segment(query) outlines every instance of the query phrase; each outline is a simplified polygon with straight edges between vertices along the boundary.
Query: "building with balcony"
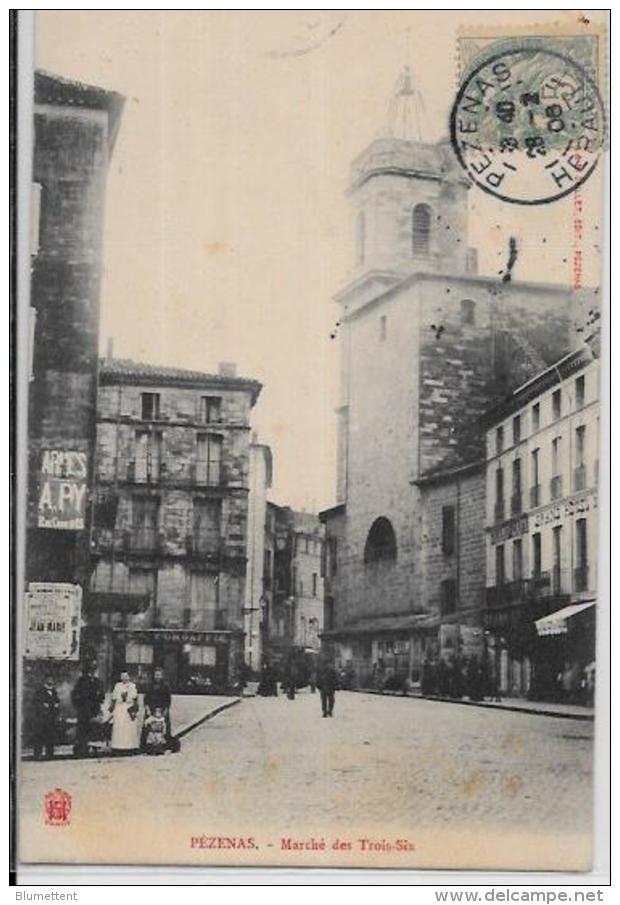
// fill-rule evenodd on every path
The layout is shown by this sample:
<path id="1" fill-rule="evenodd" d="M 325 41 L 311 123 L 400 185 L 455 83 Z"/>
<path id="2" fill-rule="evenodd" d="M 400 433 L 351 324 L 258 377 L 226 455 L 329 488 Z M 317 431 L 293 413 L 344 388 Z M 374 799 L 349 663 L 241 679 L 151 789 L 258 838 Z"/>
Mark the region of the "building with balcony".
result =
<path id="1" fill-rule="evenodd" d="M 486 597 L 485 625 L 495 641 L 497 678 L 503 693 L 547 697 L 558 693 L 558 675 L 570 674 L 563 692 L 570 692 L 570 684 L 594 659 L 594 605 L 596 598 L 597 506 L 599 419 L 599 382 L 598 339 L 596 335 L 583 345 L 528 381 L 490 411 L 487 418 Z"/>
<path id="2" fill-rule="evenodd" d="M 100 594 L 128 591 L 142 595 L 148 603 L 141 613 L 92 613 L 91 630 L 99 640 L 103 670 L 109 678 L 126 663 L 140 681 L 148 678 L 155 665 L 162 665 L 173 688 L 209 681 L 213 687 L 230 687 L 243 662 L 251 448 L 250 415 L 261 388 L 257 381 L 238 377 L 233 365 L 221 365 L 217 375 L 109 358 L 101 361 L 98 396 L 96 487 L 91 553 L 96 563 L 90 589 Z"/>

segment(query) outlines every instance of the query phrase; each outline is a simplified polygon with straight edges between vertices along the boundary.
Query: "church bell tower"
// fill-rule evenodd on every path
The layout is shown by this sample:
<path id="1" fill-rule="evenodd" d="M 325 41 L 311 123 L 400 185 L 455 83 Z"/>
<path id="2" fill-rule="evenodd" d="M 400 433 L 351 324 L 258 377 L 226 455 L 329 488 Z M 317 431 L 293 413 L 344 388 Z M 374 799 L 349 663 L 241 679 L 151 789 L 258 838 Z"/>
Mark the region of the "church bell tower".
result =
<path id="1" fill-rule="evenodd" d="M 347 194 L 351 203 L 353 224 L 353 259 L 349 283 L 338 298 L 353 303 L 354 308 L 415 272 L 447 273 L 460 274 L 467 270 L 467 182 L 447 140 L 429 144 L 423 140 L 424 105 L 409 67 L 405 67 L 398 80 L 390 106 L 385 136 L 373 141 L 352 163 Z"/>

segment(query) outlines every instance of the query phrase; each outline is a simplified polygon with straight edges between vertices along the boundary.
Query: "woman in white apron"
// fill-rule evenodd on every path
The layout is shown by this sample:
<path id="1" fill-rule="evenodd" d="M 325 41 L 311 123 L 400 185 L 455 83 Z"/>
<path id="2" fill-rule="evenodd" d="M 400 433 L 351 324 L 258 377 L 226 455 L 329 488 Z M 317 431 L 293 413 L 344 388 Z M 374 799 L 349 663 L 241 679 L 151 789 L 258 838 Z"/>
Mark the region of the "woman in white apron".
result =
<path id="1" fill-rule="evenodd" d="M 139 748 L 139 730 L 137 718 L 139 707 L 138 692 L 136 686 L 131 680 L 128 671 L 123 671 L 120 675 L 120 681 L 116 683 L 112 692 L 110 708 L 112 715 L 112 726 L 111 747 L 114 752 L 129 752 Z"/>

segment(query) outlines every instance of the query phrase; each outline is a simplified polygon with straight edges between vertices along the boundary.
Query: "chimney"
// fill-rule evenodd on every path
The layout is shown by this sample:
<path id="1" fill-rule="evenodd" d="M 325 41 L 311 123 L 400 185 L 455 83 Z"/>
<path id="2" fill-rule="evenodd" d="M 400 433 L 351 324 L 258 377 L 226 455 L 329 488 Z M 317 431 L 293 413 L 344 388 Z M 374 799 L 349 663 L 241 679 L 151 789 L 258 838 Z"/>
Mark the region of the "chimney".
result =
<path id="1" fill-rule="evenodd" d="M 237 376 L 237 368 L 236 363 L 230 362 L 220 362 L 218 368 L 218 372 L 220 376 L 224 377 L 233 378 Z"/>
<path id="2" fill-rule="evenodd" d="M 109 336 L 107 340 L 106 359 L 109 361 L 113 359 L 114 355 L 114 338 Z"/>

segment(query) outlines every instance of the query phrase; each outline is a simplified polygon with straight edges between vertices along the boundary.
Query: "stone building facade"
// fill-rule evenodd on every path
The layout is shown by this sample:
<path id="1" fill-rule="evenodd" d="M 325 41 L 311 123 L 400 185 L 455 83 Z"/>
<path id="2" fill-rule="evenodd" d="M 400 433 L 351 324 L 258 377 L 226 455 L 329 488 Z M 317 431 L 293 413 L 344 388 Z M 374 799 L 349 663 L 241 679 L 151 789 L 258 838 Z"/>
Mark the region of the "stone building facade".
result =
<path id="1" fill-rule="evenodd" d="M 44 584 L 51 599 L 57 589 L 73 589 L 82 598 L 80 610 L 71 617 L 72 650 L 51 659 L 30 647 L 31 637 L 25 639 L 24 654 L 25 712 L 28 716 L 30 690 L 42 681 L 44 673 L 53 673 L 64 705 L 79 666 L 78 658 L 89 653 L 80 632 L 91 565 L 89 539 L 96 428 L 96 399 L 103 225 L 108 168 L 120 122 L 123 100 L 119 94 L 38 71 L 34 78 L 34 133 L 32 191 L 30 317 L 30 379 L 28 391 L 28 470 L 25 566 L 26 583 Z M 51 609 L 48 624 L 61 625 L 67 615 Z M 27 612 L 25 629 L 28 634 L 30 616 Z M 41 638 L 43 650 L 47 648 L 46 637 Z"/>
<path id="2" fill-rule="evenodd" d="M 594 645 L 596 585 L 598 448 L 599 438 L 599 380 L 598 339 L 594 338 L 526 383 L 490 412 L 487 421 L 486 588 L 485 624 L 494 641 L 496 678 L 503 693 L 545 698 L 577 695 L 581 674 L 595 659 Z"/>
<path id="3" fill-rule="evenodd" d="M 324 622 L 324 595 L 322 569 L 324 536 L 324 529 L 316 514 L 293 511 L 293 557 L 292 561 L 294 596 L 294 623 L 293 644 L 307 652 L 318 653 L 320 646 L 319 635 L 323 632 Z"/>
<path id="4" fill-rule="evenodd" d="M 297 511 L 268 502 L 265 532 L 264 611 L 263 631 L 265 655 L 270 661 L 280 663 L 286 660 L 293 652 L 310 654 L 319 652 L 320 638 L 324 625 L 323 559 L 324 529 L 317 515 Z"/>
<path id="5" fill-rule="evenodd" d="M 338 422 L 337 506 L 324 513 L 328 548 L 333 535 L 338 546 L 338 578 L 329 582 L 334 612 L 333 638 L 363 638 L 363 658 L 370 667 L 375 642 L 407 635 L 414 650 L 409 668 L 419 670 L 422 638 L 438 614 L 437 597 L 426 586 L 425 492 L 422 479 L 438 470 L 443 471 L 484 460 L 484 433 L 479 420 L 490 405 L 569 349 L 584 301 L 565 286 L 517 282 L 508 271 L 502 278 L 477 275 L 475 251 L 467 248 L 467 184 L 447 142 L 433 145 L 395 136 L 373 142 L 352 164 L 349 190 L 354 228 L 354 266 L 346 287 L 338 294 L 341 365 Z M 460 605 L 472 608 L 476 601 L 463 599 Z"/>
<path id="6" fill-rule="evenodd" d="M 236 376 L 234 366 L 223 365 L 217 375 L 114 359 L 102 361 L 100 369 L 97 436 L 97 503 L 91 551 L 97 563 L 90 588 L 101 595 L 131 593 L 145 596 L 147 607 L 141 613 L 100 611 L 94 615 L 90 630 L 99 642 L 100 668 L 110 678 L 126 663 L 141 682 L 149 677 L 155 665 L 163 665 L 172 687 L 231 687 L 243 663 L 245 582 L 248 547 L 248 497 L 250 485 L 250 414 L 260 391 L 260 383 Z"/>

